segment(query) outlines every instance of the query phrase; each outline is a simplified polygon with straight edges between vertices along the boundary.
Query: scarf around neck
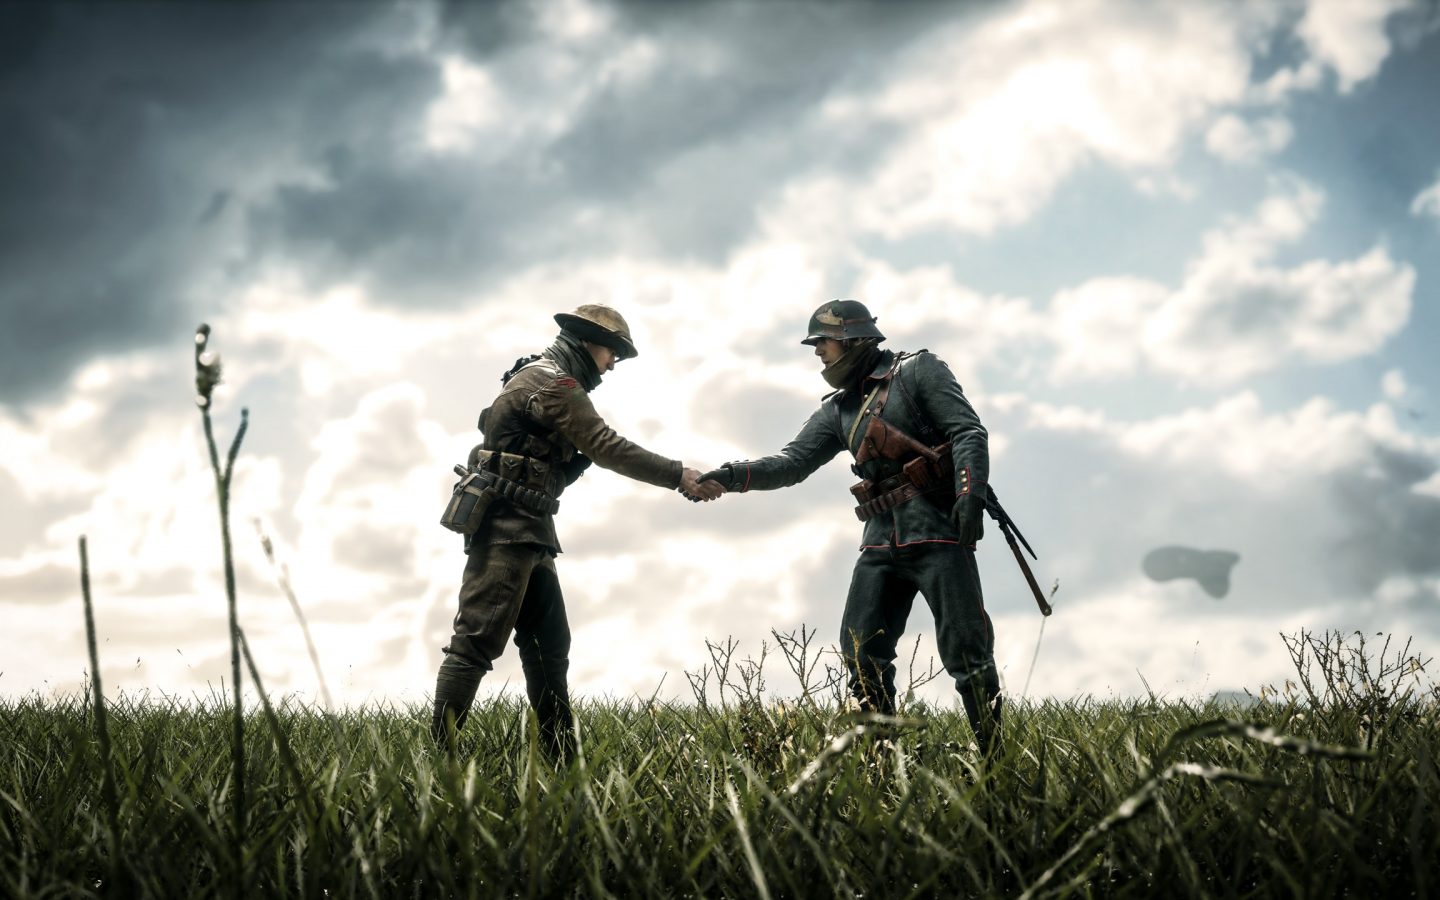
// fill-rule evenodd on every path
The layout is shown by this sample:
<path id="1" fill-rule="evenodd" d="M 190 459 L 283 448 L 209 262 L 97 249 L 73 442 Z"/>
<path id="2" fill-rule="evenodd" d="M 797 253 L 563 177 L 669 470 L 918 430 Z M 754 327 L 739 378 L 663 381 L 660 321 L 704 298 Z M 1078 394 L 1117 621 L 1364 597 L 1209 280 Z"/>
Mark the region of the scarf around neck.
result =
<path id="1" fill-rule="evenodd" d="M 592 391 L 600 384 L 602 377 L 600 372 L 582 339 L 570 331 L 562 330 L 552 345 L 543 351 L 541 355 L 556 362 L 568 374 L 575 378 L 587 393 Z"/>
<path id="2" fill-rule="evenodd" d="M 831 387 L 839 389 L 851 387 L 873 371 L 880 358 L 882 352 L 874 339 L 866 339 L 847 350 L 831 364 L 822 369 L 822 376 Z"/>

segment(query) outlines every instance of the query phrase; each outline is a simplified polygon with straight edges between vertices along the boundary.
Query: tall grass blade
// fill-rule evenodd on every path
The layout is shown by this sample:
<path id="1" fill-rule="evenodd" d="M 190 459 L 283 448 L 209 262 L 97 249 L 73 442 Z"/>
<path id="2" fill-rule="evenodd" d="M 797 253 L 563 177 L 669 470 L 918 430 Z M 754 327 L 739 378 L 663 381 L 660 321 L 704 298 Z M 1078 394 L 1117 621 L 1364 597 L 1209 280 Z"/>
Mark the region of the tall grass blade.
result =
<path id="1" fill-rule="evenodd" d="M 746 820 L 740 808 L 737 794 L 731 779 L 728 776 L 725 780 L 725 790 L 728 803 L 751 875 L 758 894 L 762 900 L 770 900 L 770 893 L 764 872 L 750 836 Z"/>
<path id="2" fill-rule="evenodd" d="M 264 553 L 275 574 L 277 582 L 290 605 L 302 630 L 308 653 L 317 677 L 325 709 L 333 712 L 334 704 L 322 668 L 317 648 L 315 644 L 305 616 L 290 581 L 288 569 L 284 564 L 277 561 L 271 539 L 265 531 L 259 519 L 254 519 L 254 525 Z"/>
<path id="3" fill-rule="evenodd" d="M 93 711 L 102 764 L 102 797 L 105 806 L 112 867 L 112 878 L 119 883 L 123 857 L 119 819 L 119 804 L 104 694 L 99 666 L 97 641 L 90 581 L 87 537 L 82 535 L 79 539 L 79 548 L 82 594 L 90 669 Z"/>
<path id="4" fill-rule="evenodd" d="M 1240 737 L 1300 755 L 1337 760 L 1360 761 L 1375 759 L 1375 751 L 1360 748 L 1332 745 L 1278 733 L 1272 727 L 1224 719 L 1216 719 L 1190 726 L 1175 733 L 1157 757 L 1157 764 L 1169 759 L 1183 744 L 1205 738 L 1219 736 Z"/>
<path id="5" fill-rule="evenodd" d="M 1030 665 L 1020 694 L 1021 698 L 1028 696 L 1028 691 L 1035 670 L 1037 666 L 1046 626 L 1049 616 L 1043 616 L 1041 621 Z M 1049 600 L 1053 609 L 1054 598 L 1059 588 L 1058 579 L 1052 587 Z"/>
<path id="6" fill-rule="evenodd" d="M 243 631 L 239 635 L 240 645 L 247 668 L 258 693 L 263 710 L 274 737 L 280 758 L 294 784 L 298 798 L 304 801 L 306 780 L 300 768 L 297 758 L 293 752 L 283 726 L 274 710 L 264 686 Z"/>

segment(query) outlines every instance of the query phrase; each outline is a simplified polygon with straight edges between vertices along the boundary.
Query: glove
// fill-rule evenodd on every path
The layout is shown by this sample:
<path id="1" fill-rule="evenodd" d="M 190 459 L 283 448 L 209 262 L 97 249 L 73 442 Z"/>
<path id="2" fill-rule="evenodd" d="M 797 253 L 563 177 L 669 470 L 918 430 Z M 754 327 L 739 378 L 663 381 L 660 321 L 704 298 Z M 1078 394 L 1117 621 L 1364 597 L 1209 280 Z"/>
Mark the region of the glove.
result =
<path id="1" fill-rule="evenodd" d="M 983 525 L 986 508 L 986 498 L 983 493 L 973 491 L 960 497 L 952 508 L 951 517 L 959 534 L 959 542 L 965 546 L 973 545 L 983 537 Z"/>
<path id="2" fill-rule="evenodd" d="M 728 463 L 701 475 L 698 482 L 715 481 L 728 491 L 734 489 L 736 482 L 734 464 Z"/>
<path id="3" fill-rule="evenodd" d="M 581 453 L 576 453 L 569 462 L 565 464 L 563 470 L 566 486 L 572 485 L 592 464 L 592 460 Z"/>

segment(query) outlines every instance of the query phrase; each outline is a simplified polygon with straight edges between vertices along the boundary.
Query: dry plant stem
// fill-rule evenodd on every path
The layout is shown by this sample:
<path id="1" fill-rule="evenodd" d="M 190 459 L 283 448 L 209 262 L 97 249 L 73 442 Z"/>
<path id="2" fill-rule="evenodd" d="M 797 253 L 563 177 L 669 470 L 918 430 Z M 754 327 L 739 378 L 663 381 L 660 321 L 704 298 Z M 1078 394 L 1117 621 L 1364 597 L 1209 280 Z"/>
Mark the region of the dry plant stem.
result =
<path id="1" fill-rule="evenodd" d="M 122 860 L 119 810 L 110 737 L 98 660 L 98 652 L 89 574 L 87 538 L 83 535 L 78 539 L 81 570 L 81 582 L 90 668 L 95 724 L 102 760 L 102 795 L 106 810 L 111 856 L 114 874 L 112 878 L 117 882 Z"/>
<path id="2" fill-rule="evenodd" d="M 916 662 L 921 641 L 920 635 L 917 635 L 908 667 L 908 681 L 906 690 L 903 696 L 903 706 L 913 702 L 916 690 L 937 679 L 944 669 L 936 667 L 936 662 L 933 656 L 929 658 L 925 671 L 917 674 L 916 667 Z"/>
<path id="3" fill-rule="evenodd" d="M 260 699 L 265 715 L 275 739 L 279 756 L 294 784 L 297 796 L 301 797 L 308 812 L 309 798 L 305 792 L 306 781 L 289 741 L 269 699 L 243 631 L 237 633 L 241 649 L 248 669 Z"/>
<path id="4" fill-rule="evenodd" d="M 1045 631 L 1045 626 L 1049 616 L 1042 617 L 1030 666 L 1020 695 L 1022 699 L 1027 696 L 1032 677 L 1038 663 L 1038 659 Z M 1059 588 L 1059 583 L 1057 579 L 1052 587 L 1049 599 L 1053 610 L 1054 597 Z"/>
<path id="5" fill-rule="evenodd" d="M 230 447 L 225 466 L 221 469 L 209 409 L 202 409 L 204 430 L 216 483 L 221 530 L 225 586 L 228 606 L 228 618 L 231 641 L 231 659 L 234 715 L 232 732 L 235 791 L 235 822 L 237 846 L 243 835 L 245 818 L 245 797 L 242 689 L 240 669 L 239 627 L 232 545 L 229 524 L 229 489 L 235 460 L 248 425 L 248 409 L 242 409 L 240 426 Z"/>
<path id="6" fill-rule="evenodd" d="M 263 550 L 276 575 L 277 581 L 288 601 L 301 627 L 311 661 L 316 673 L 326 711 L 333 712 L 334 704 L 321 665 L 317 649 L 312 637 L 308 624 L 290 581 L 287 567 L 276 559 L 271 539 L 264 531 L 260 522 L 257 518 L 254 523 Z"/>
<path id="7" fill-rule="evenodd" d="M 221 467 L 210 414 L 211 392 L 219 380 L 219 358 L 207 362 L 206 355 L 210 330 L 207 324 L 196 330 L 195 363 L 202 421 L 217 492 L 217 501 L 220 520 L 225 584 L 231 645 L 233 704 L 232 752 L 234 791 L 234 890 L 237 896 L 244 896 L 246 890 L 243 846 L 245 829 L 245 759 L 243 741 L 244 734 L 238 615 L 232 545 L 229 524 L 229 492 L 235 461 L 248 425 L 248 409 L 241 409 L 241 421 L 228 452 L 225 465 Z"/>

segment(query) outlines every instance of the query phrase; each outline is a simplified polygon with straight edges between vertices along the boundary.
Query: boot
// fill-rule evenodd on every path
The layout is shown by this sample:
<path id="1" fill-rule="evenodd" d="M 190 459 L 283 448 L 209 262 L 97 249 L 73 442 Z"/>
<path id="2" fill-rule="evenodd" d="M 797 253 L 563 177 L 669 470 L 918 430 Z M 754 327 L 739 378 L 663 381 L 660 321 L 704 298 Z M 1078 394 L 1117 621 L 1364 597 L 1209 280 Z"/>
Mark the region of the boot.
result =
<path id="1" fill-rule="evenodd" d="M 453 747 L 451 734 L 458 736 L 467 718 L 480 682 L 485 670 L 462 657 L 448 652 L 438 671 L 434 699 L 435 703 L 430 732 L 432 739 L 439 749 L 449 749 Z"/>
<path id="2" fill-rule="evenodd" d="M 522 660 L 529 702 L 536 714 L 541 748 L 553 762 L 559 765 L 567 765 L 574 755 L 573 717 L 568 695 L 567 660 L 560 664 L 547 665 L 538 661 Z"/>
<path id="3" fill-rule="evenodd" d="M 976 685 L 972 684 L 960 689 L 960 694 L 982 758 L 988 760 L 998 757 L 1002 745 L 1001 724 L 1002 697 L 997 691 L 992 693 Z"/>
<path id="4" fill-rule="evenodd" d="M 541 747 L 555 764 L 561 766 L 568 765 L 574 756 L 575 746 L 572 715 L 568 701 L 559 698 L 536 709 L 541 743 Z"/>

